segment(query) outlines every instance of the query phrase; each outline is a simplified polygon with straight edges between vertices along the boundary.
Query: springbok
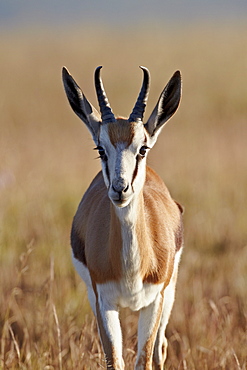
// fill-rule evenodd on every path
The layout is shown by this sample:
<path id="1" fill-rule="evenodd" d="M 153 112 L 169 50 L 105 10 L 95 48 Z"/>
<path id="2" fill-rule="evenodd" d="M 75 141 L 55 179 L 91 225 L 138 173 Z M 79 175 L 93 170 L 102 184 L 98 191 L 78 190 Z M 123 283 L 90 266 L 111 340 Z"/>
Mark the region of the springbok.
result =
<path id="1" fill-rule="evenodd" d="M 74 218 L 71 232 L 72 256 L 75 267 L 87 286 L 89 301 L 96 318 L 108 369 L 125 369 L 122 354 L 122 336 L 119 318 L 119 308 L 129 307 L 132 311 L 139 311 L 138 334 L 138 350 L 135 369 L 152 369 L 152 362 L 156 369 L 162 369 L 167 355 L 167 342 L 165 331 L 173 304 L 179 262 L 183 245 L 182 207 L 172 199 L 168 190 L 159 176 L 150 168 L 146 166 L 147 153 L 154 145 L 163 126 L 178 108 L 181 94 L 181 76 L 179 71 L 175 72 L 163 91 L 149 119 L 143 124 L 143 117 L 148 95 L 150 78 L 148 69 L 143 67 L 143 83 L 136 103 L 128 119 L 115 118 L 108 101 L 100 75 L 101 66 L 95 70 L 95 87 L 101 114 L 92 106 L 66 68 L 63 68 L 63 81 L 66 94 L 72 108 L 90 131 L 101 159 L 102 169 L 93 180 L 83 197 Z"/>

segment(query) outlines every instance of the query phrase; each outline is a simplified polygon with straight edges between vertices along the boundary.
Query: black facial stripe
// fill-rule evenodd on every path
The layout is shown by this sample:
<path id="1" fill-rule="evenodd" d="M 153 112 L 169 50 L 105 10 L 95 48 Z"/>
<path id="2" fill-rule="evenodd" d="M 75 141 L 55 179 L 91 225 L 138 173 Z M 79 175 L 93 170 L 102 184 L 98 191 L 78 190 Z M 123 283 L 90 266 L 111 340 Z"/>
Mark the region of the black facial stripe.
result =
<path id="1" fill-rule="evenodd" d="M 141 159 L 140 155 L 139 157 L 138 155 L 136 159 L 136 164 L 133 174 L 131 184 L 133 190 L 133 183 L 137 175 L 138 171 L 139 162 Z"/>
<path id="2" fill-rule="evenodd" d="M 105 162 L 106 174 L 109 184 L 110 182 L 110 176 L 109 171 L 108 164 L 109 163 Z"/>
<path id="3" fill-rule="evenodd" d="M 148 136 L 144 135 L 144 145 L 148 144 L 147 143 L 147 137 Z"/>

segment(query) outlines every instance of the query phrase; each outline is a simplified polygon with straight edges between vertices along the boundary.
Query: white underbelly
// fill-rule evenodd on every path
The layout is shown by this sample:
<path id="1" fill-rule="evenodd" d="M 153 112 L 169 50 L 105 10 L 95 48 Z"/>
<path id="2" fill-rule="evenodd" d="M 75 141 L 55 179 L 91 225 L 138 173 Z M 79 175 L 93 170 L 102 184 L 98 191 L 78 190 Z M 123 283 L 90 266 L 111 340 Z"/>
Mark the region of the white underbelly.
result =
<path id="1" fill-rule="evenodd" d="M 101 284 L 97 284 L 97 290 L 99 298 L 103 301 L 107 303 L 111 306 L 124 308 L 128 307 L 133 311 L 138 311 L 142 308 L 147 306 L 154 301 L 157 295 L 163 288 L 163 284 L 155 284 L 143 283 L 141 278 L 137 275 L 128 278 L 124 278 L 119 281 L 111 281 Z M 72 259 L 75 267 L 77 271 L 86 284 L 88 291 L 88 297 L 90 301 L 91 307 L 95 313 L 95 299 L 93 291 L 92 284 L 88 268 L 75 258 L 72 253 Z"/>
<path id="2" fill-rule="evenodd" d="M 97 285 L 97 289 L 99 296 L 105 301 L 110 302 L 115 306 L 124 308 L 128 307 L 133 311 L 138 311 L 144 307 L 146 307 L 155 300 L 158 293 L 162 290 L 163 284 L 152 285 L 152 284 L 142 282 L 141 279 L 136 279 L 135 284 L 129 284 L 124 280 L 117 282 L 109 282 L 102 284 Z"/>
<path id="3" fill-rule="evenodd" d="M 136 274 L 130 278 L 124 278 L 119 281 L 110 281 L 106 283 L 96 285 L 97 287 L 98 296 L 103 304 L 103 301 L 108 307 L 115 308 L 120 307 L 124 308 L 128 307 L 133 311 L 138 311 L 144 307 L 146 307 L 154 301 L 157 295 L 162 289 L 164 284 L 155 284 L 143 283 L 141 278 Z M 73 262 L 76 269 L 87 286 L 88 292 L 88 296 L 92 309 L 96 315 L 96 307 L 95 309 L 96 298 L 93 289 L 89 272 L 86 266 L 79 261 L 72 255 Z M 174 271 L 177 271 L 182 249 L 176 253 Z"/>

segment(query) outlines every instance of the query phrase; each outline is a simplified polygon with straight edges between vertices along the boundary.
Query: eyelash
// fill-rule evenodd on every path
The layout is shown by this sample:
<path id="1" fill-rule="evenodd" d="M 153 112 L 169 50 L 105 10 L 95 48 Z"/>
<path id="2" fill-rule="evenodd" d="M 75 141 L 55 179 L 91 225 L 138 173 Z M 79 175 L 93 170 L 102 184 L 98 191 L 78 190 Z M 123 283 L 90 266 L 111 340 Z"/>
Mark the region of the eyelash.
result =
<path id="1" fill-rule="evenodd" d="M 105 153 L 105 150 L 100 146 L 96 146 L 98 147 L 94 148 L 94 150 L 98 150 L 99 156 L 98 158 L 102 159 L 103 161 L 107 161 L 107 157 Z"/>

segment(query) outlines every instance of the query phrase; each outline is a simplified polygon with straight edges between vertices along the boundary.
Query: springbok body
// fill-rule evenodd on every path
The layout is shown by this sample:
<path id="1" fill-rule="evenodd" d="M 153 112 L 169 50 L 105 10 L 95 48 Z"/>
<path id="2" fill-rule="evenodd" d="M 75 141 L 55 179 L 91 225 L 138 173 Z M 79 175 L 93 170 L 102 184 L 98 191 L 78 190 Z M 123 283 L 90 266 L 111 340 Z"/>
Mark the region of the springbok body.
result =
<path id="1" fill-rule="evenodd" d="M 134 311 L 140 311 L 138 327 L 138 351 L 135 369 L 152 369 L 153 362 L 156 369 L 162 369 L 166 358 L 167 346 L 165 331 L 174 300 L 178 267 L 183 244 L 182 207 L 171 198 L 169 192 L 160 177 L 150 168 L 146 166 L 146 156 L 149 149 L 153 147 L 164 123 L 174 114 L 179 104 L 181 91 L 181 79 L 179 71 L 175 73 L 161 94 L 157 104 L 147 122 L 143 125 L 143 116 L 147 100 L 149 84 L 149 71 L 142 66 L 144 77 L 142 87 L 137 101 L 129 119 L 115 118 L 108 102 L 100 76 L 100 66 L 95 70 L 95 83 L 101 114 L 90 104 L 72 77 L 64 67 L 63 72 L 63 80 L 66 93 L 71 106 L 74 111 L 88 127 L 99 152 L 102 164 L 102 170 L 93 180 L 83 197 L 74 218 L 71 235 L 74 265 L 87 286 L 90 303 L 97 320 L 100 336 L 109 369 L 124 369 L 124 362 L 122 356 L 122 338 L 118 312 L 120 307 L 128 307 Z"/>

